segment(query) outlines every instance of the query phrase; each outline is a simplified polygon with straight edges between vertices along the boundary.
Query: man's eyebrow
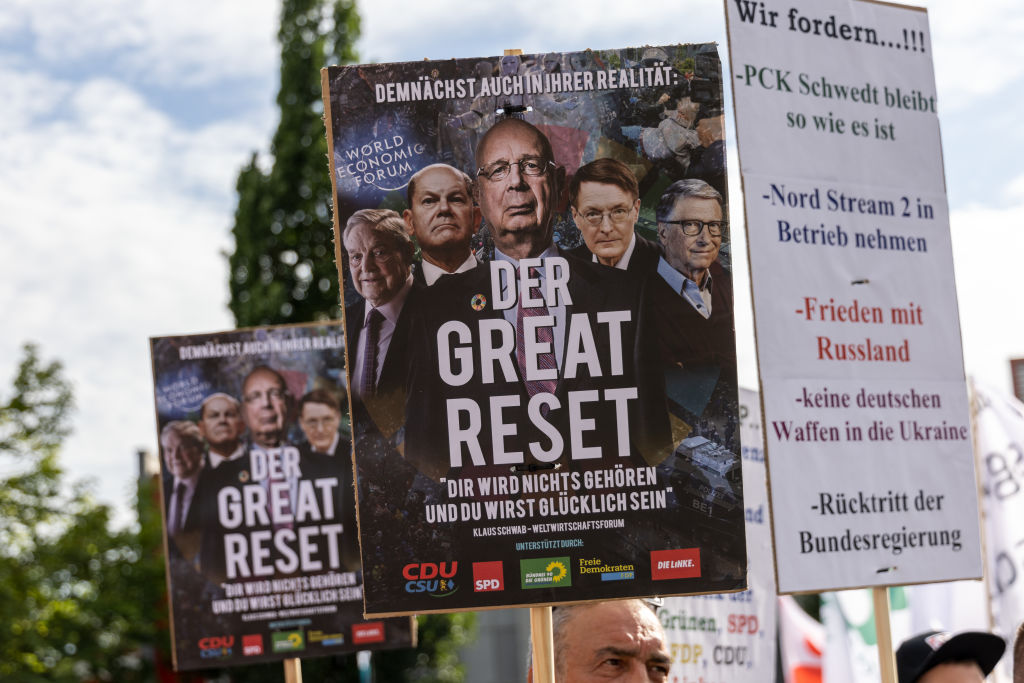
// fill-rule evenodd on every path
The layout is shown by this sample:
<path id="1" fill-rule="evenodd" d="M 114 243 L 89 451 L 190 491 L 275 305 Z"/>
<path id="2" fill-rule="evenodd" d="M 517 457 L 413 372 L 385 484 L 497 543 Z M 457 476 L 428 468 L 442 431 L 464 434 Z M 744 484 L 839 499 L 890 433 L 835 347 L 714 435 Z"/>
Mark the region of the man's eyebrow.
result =
<path id="1" fill-rule="evenodd" d="M 671 659 L 667 653 L 659 650 L 649 656 L 647 662 L 652 663 L 667 664 L 671 662 Z"/>
<path id="2" fill-rule="evenodd" d="M 636 657 L 639 652 L 639 648 L 624 648 L 613 646 L 607 646 L 597 650 L 595 653 L 598 656 L 609 655 L 613 655 L 621 657 Z"/>

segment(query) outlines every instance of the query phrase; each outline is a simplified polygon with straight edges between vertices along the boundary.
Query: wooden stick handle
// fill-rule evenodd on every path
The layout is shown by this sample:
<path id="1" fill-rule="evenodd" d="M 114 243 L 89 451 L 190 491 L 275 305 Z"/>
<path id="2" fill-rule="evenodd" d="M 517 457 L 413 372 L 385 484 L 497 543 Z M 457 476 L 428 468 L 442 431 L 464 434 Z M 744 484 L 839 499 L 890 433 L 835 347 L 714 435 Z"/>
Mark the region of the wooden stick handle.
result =
<path id="1" fill-rule="evenodd" d="M 874 587 L 873 592 L 873 600 L 879 662 L 882 683 L 896 683 L 896 677 L 895 662 L 889 615 L 890 611 L 890 603 L 887 587 Z"/>
<path id="2" fill-rule="evenodd" d="M 533 683 L 554 683 L 555 679 L 552 621 L 552 610 L 551 606 L 530 607 L 531 629 Z"/>
<path id="3" fill-rule="evenodd" d="M 291 658 L 283 660 L 285 679 L 285 683 L 302 683 L 301 662 L 300 658 Z"/>

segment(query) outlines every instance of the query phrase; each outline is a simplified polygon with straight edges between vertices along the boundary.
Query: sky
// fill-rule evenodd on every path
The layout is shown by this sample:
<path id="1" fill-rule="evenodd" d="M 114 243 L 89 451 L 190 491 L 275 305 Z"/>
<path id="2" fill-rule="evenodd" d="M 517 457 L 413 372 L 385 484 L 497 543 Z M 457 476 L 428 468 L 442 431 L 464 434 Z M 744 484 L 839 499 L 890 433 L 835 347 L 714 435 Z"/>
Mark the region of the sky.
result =
<path id="1" fill-rule="evenodd" d="M 73 478 L 92 477 L 98 499 L 116 506 L 121 521 L 128 520 L 139 448 L 157 450 L 148 337 L 231 329 L 225 251 L 230 249 L 237 173 L 255 151 L 265 157 L 276 120 L 278 2 L 271 0 L 164 1 L 154 0 L 6 0 L 0 7 L 0 307 L 0 397 L 7 396 L 22 344 L 35 341 L 45 359 L 60 359 L 74 387 L 77 407 L 61 461 Z M 1012 302 L 1016 270 L 1024 252 L 1024 133 L 1024 40 L 1024 5 L 1017 0 L 937 0 L 923 3 L 929 13 L 966 372 L 993 387 L 1010 392 L 1009 357 L 1024 357 L 1024 312 Z M 396 61 L 491 56 L 513 47 L 528 53 L 716 41 L 728 71 L 724 9 L 721 0 L 651 0 L 644 3 L 523 0 L 502 5 L 500 20 L 492 3 L 374 1 L 361 3 L 360 61 Z M 741 386 L 758 388 L 745 240 L 741 229 L 734 229 L 733 244 Z M 742 208 L 735 148 L 729 152 L 732 222 L 739 226 Z M 727 91 L 728 139 L 732 141 L 731 93 Z"/>

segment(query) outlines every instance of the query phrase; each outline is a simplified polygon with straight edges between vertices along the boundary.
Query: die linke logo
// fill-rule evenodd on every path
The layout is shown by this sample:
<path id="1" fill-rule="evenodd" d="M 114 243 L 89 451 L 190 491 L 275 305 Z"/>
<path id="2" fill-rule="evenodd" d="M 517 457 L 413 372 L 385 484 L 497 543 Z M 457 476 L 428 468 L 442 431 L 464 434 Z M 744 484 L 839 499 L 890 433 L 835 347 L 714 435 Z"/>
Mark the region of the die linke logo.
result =
<path id="1" fill-rule="evenodd" d="M 263 646 L 263 638 L 261 634 L 242 635 L 242 641 L 243 655 L 247 656 L 262 655 L 264 651 Z"/>
<path id="2" fill-rule="evenodd" d="M 200 650 L 200 657 L 206 659 L 227 657 L 231 655 L 235 639 L 233 635 L 228 636 L 206 637 L 202 638 L 197 642 Z"/>
<path id="3" fill-rule="evenodd" d="M 369 622 L 352 625 L 352 644 L 362 644 L 384 642 L 385 638 L 384 622 Z"/>
<path id="4" fill-rule="evenodd" d="M 651 570 L 652 580 L 662 580 L 701 577 L 700 563 L 700 548 L 688 548 L 686 549 L 675 549 L 651 551 Z"/>
<path id="5" fill-rule="evenodd" d="M 445 562 L 437 563 L 415 563 L 406 565 L 403 569 L 403 576 L 406 580 L 405 591 L 411 593 L 426 593 L 433 597 L 446 597 L 454 593 L 458 588 L 454 579 L 457 573 L 458 561 L 449 563 Z"/>
<path id="6" fill-rule="evenodd" d="M 474 562 L 472 566 L 473 570 L 473 578 L 474 582 L 473 587 L 474 592 L 479 592 L 500 591 L 504 590 L 503 573 L 503 565 L 502 561 L 491 561 L 487 562 Z"/>

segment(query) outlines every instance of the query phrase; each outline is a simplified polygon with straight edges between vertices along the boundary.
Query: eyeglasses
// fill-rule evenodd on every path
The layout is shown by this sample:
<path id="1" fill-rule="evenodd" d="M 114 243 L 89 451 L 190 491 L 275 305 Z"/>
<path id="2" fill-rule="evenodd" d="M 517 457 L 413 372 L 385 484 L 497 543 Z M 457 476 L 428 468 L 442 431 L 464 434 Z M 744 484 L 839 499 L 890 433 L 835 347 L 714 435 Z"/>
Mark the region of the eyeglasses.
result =
<path id="1" fill-rule="evenodd" d="M 696 236 L 700 234 L 705 227 L 706 227 L 710 236 L 718 237 L 722 235 L 724 231 L 728 229 L 728 221 L 703 221 L 695 219 L 686 219 L 677 221 L 665 220 L 657 221 L 662 224 L 677 225 L 681 226 L 684 234 L 688 236 Z"/>
<path id="2" fill-rule="evenodd" d="M 591 210 L 582 215 L 591 226 L 598 227 L 602 225 L 605 216 L 608 216 L 612 223 L 619 224 L 627 220 L 632 210 L 626 208 L 619 207 L 606 211 Z"/>
<path id="3" fill-rule="evenodd" d="M 477 171 L 477 176 L 482 177 L 492 182 L 497 182 L 503 180 L 509 175 L 513 163 L 519 168 L 521 175 L 537 177 L 545 175 L 549 168 L 555 166 L 554 161 L 545 161 L 540 157 L 526 157 L 512 163 L 505 161 L 495 162 L 486 167 L 480 167 Z"/>

